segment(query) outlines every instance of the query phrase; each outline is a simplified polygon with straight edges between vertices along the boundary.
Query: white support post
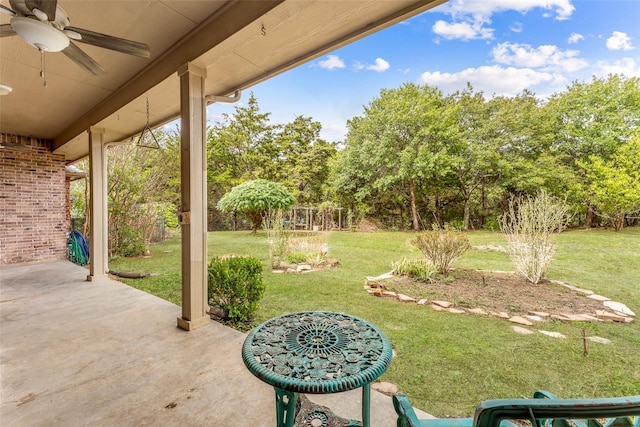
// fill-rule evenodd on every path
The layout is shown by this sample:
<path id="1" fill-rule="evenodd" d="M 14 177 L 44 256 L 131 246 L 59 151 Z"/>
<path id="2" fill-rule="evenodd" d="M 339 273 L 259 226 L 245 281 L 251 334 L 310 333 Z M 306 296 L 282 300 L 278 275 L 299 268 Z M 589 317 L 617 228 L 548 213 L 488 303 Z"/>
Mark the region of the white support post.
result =
<path id="1" fill-rule="evenodd" d="M 89 241 L 90 259 L 88 281 L 106 280 L 108 267 L 108 224 L 107 201 L 107 150 L 104 140 L 105 129 L 92 127 L 88 129 L 89 141 L 90 185 L 90 232 Z"/>
<path id="2" fill-rule="evenodd" d="M 178 70 L 180 81 L 181 129 L 181 204 L 182 266 L 182 316 L 177 319 L 178 327 L 187 330 L 192 330 L 205 325 L 211 321 L 207 313 L 208 306 L 207 287 L 207 197 L 206 160 L 206 104 L 204 90 L 206 71 L 189 62 Z"/>

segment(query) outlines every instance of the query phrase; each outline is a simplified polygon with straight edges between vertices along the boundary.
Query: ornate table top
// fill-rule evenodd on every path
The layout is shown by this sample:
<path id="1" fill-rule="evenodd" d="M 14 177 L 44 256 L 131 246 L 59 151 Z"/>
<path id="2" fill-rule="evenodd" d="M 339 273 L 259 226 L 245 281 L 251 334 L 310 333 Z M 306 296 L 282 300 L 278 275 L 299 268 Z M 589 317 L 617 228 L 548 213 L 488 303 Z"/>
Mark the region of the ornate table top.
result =
<path id="1" fill-rule="evenodd" d="M 388 368 L 392 357 L 392 346 L 383 333 L 374 326 L 360 318 L 340 313 L 312 311 L 288 314 L 268 320 L 253 330 L 244 341 L 242 352 L 243 361 L 247 367 L 255 376 L 277 388 L 293 392 L 306 393 L 334 393 L 358 388 L 375 380 Z"/>

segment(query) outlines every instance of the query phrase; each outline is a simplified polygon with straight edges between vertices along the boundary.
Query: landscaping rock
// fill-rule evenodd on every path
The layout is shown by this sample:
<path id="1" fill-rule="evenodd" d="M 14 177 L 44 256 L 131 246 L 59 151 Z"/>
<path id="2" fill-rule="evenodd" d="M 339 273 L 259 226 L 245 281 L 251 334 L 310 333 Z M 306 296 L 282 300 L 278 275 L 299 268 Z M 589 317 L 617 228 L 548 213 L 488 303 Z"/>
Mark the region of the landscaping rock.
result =
<path id="1" fill-rule="evenodd" d="M 432 304 L 435 305 L 439 306 L 443 308 L 448 308 L 452 306 L 452 303 L 445 301 L 432 301 Z"/>
<path id="2" fill-rule="evenodd" d="M 613 343 L 609 340 L 608 339 L 596 336 L 591 336 L 586 338 L 587 339 L 591 341 L 603 344 L 610 344 Z"/>
<path id="3" fill-rule="evenodd" d="M 434 310 L 439 311 L 445 311 L 446 309 L 440 306 L 435 304 L 431 304 L 431 306 Z"/>
<path id="4" fill-rule="evenodd" d="M 526 319 L 519 316 L 514 316 L 508 319 L 513 323 L 517 323 L 522 325 L 531 326 L 534 324 L 530 321 Z"/>
<path id="5" fill-rule="evenodd" d="M 404 302 L 415 302 L 417 301 L 413 298 L 409 296 L 402 294 L 397 294 L 397 297 L 399 301 Z"/>
<path id="6" fill-rule="evenodd" d="M 375 390 L 389 396 L 391 396 L 399 391 L 399 390 L 398 386 L 392 383 L 388 382 L 375 382 L 371 384 L 371 389 Z"/>
<path id="7" fill-rule="evenodd" d="M 382 294 L 382 296 L 389 297 L 397 298 L 397 294 L 395 292 L 391 291 L 383 291 Z"/>
<path id="8" fill-rule="evenodd" d="M 547 331 L 543 330 L 539 330 L 539 332 L 545 335 L 555 338 L 563 338 L 563 339 L 567 338 L 566 336 L 558 332 Z"/>
<path id="9" fill-rule="evenodd" d="M 229 315 L 229 311 L 228 310 L 218 306 L 211 306 L 209 310 L 210 317 L 214 319 L 215 320 L 216 319 L 227 320 Z"/>
<path id="10" fill-rule="evenodd" d="M 340 264 L 338 259 L 333 258 L 329 258 L 324 262 L 330 267 L 336 267 Z"/>
<path id="11" fill-rule="evenodd" d="M 371 291 L 372 295 L 379 297 L 382 297 L 382 290 L 377 288 L 378 289 L 372 289 Z"/>
<path id="12" fill-rule="evenodd" d="M 428 301 L 429 300 L 422 298 L 424 299 L 420 299 L 417 303 L 419 305 L 425 305 Z"/>
<path id="13" fill-rule="evenodd" d="M 636 316 L 634 312 L 629 309 L 626 305 L 615 301 L 608 300 L 603 302 L 604 306 L 605 306 L 615 311 L 627 316 Z"/>
<path id="14" fill-rule="evenodd" d="M 366 280 L 369 281 L 378 281 L 392 278 L 394 276 L 392 272 L 388 272 L 378 276 L 366 276 Z"/>
<path id="15" fill-rule="evenodd" d="M 487 315 L 488 313 L 484 310 L 481 308 L 475 308 L 471 309 L 468 309 L 469 313 L 481 315 Z"/>
<path id="16" fill-rule="evenodd" d="M 617 322 L 622 322 L 622 323 L 626 322 L 625 317 L 623 316 L 612 313 L 602 310 L 597 310 L 596 312 L 596 316 L 601 319 L 614 321 Z"/>
<path id="17" fill-rule="evenodd" d="M 538 316 L 544 319 L 546 319 L 550 317 L 550 314 L 545 312 L 535 311 L 530 311 L 529 314 L 536 316 Z"/>
<path id="18" fill-rule="evenodd" d="M 296 271 L 299 272 L 305 271 L 309 271 L 312 269 L 311 265 L 303 264 L 296 266 Z"/>
<path id="19" fill-rule="evenodd" d="M 560 316 L 569 321 L 587 321 L 589 320 L 579 315 L 576 315 L 564 313 L 560 313 Z"/>
<path id="20" fill-rule="evenodd" d="M 588 299 L 589 298 L 600 301 L 607 301 L 610 299 L 607 297 L 596 294 L 590 294 L 592 295 L 588 295 Z"/>
<path id="21" fill-rule="evenodd" d="M 499 314 L 498 312 L 498 317 L 503 319 L 507 320 L 511 317 L 508 313 L 504 312 L 500 312 Z"/>
<path id="22" fill-rule="evenodd" d="M 544 320 L 542 317 L 535 315 L 525 315 L 524 317 L 529 320 L 536 322 L 540 322 Z"/>
<path id="23" fill-rule="evenodd" d="M 513 326 L 512 329 L 517 333 L 526 335 L 529 334 L 534 334 L 534 332 L 528 329 L 518 326 Z"/>
<path id="24" fill-rule="evenodd" d="M 462 314 L 467 313 L 464 310 L 455 308 L 453 307 L 451 307 L 447 310 L 451 313 L 458 314 Z"/>
<path id="25" fill-rule="evenodd" d="M 573 290 L 577 292 L 582 293 L 586 295 L 590 295 L 594 294 L 594 292 L 590 290 L 579 288 L 575 287 Z"/>

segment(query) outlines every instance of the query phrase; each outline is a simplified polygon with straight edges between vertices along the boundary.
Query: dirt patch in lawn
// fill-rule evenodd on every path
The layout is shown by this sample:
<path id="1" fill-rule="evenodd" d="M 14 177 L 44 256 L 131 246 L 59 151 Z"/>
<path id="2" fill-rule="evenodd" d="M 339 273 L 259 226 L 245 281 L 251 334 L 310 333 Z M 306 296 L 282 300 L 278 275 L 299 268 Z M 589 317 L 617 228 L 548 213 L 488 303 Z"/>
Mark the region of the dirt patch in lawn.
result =
<path id="1" fill-rule="evenodd" d="M 556 314 L 562 313 L 571 314 L 593 313 L 604 308 L 602 302 L 589 298 L 585 294 L 568 288 L 560 284 L 546 280 L 534 285 L 515 273 L 487 272 L 464 269 L 456 269 L 445 278 L 431 282 L 420 282 L 410 278 L 398 276 L 386 280 L 382 283 L 389 290 L 407 295 L 417 299 L 440 300 L 448 301 L 458 308 L 481 308 L 488 312 L 505 312 L 511 315 L 520 315 L 535 311 Z"/>

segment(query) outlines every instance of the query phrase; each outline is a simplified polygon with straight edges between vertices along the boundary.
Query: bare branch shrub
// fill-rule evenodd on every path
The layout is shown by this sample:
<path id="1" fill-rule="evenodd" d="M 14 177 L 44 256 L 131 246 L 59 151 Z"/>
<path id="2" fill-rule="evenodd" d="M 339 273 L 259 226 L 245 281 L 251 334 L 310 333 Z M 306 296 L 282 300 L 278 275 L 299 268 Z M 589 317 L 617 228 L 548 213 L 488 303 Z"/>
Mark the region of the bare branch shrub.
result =
<path id="1" fill-rule="evenodd" d="M 454 260 L 466 252 L 470 247 L 468 238 L 460 232 L 445 229 L 443 230 L 437 230 L 427 231 L 417 235 L 410 243 L 418 248 L 429 262 L 434 265 L 438 273 L 445 274 L 449 271 Z"/>
<path id="2" fill-rule="evenodd" d="M 517 271 L 533 284 L 538 284 L 545 272 L 547 267 L 553 256 L 554 246 L 551 240 L 552 233 L 559 233 L 564 230 L 571 217 L 569 206 L 561 200 L 548 194 L 544 191 L 540 191 L 536 197 L 529 196 L 510 199 L 509 210 L 500 217 L 500 227 L 507 240 L 509 255 L 515 265 Z"/>

